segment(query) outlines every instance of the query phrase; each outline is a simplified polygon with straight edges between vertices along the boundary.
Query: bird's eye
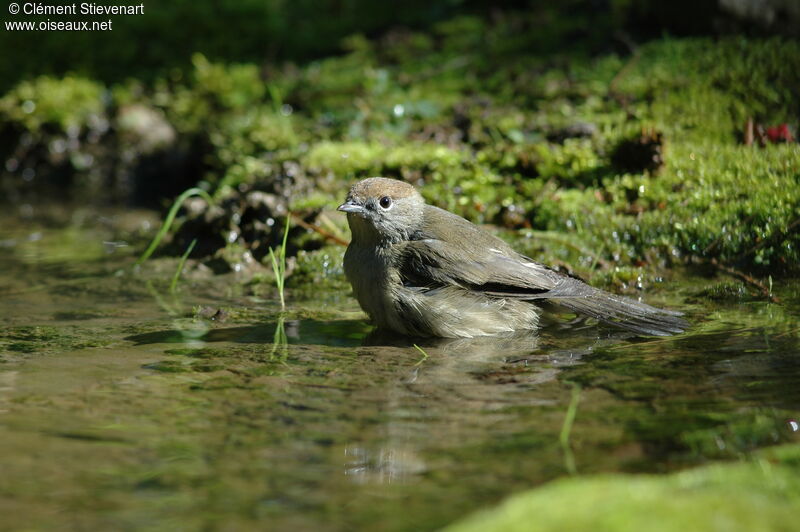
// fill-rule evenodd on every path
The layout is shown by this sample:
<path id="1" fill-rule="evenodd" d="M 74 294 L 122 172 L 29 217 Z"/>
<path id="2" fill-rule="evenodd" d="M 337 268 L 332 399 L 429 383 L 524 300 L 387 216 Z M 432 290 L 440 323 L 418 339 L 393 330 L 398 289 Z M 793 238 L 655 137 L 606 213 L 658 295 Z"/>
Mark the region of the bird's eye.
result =
<path id="1" fill-rule="evenodd" d="M 384 196 L 379 199 L 379 204 L 383 209 L 387 209 L 391 207 L 392 203 L 392 199 L 388 196 Z"/>

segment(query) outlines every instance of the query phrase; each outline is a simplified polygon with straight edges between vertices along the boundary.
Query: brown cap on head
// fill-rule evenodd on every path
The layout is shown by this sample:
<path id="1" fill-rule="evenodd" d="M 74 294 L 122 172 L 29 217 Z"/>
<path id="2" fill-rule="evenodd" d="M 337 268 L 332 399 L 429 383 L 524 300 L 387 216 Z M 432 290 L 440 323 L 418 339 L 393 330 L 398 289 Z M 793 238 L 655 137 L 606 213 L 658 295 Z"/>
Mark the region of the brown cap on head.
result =
<path id="1" fill-rule="evenodd" d="M 354 184 L 351 188 L 349 193 L 349 197 L 362 199 L 389 196 L 394 199 L 406 198 L 420 195 L 412 185 L 402 181 L 380 177 L 374 177 L 365 179 Z"/>

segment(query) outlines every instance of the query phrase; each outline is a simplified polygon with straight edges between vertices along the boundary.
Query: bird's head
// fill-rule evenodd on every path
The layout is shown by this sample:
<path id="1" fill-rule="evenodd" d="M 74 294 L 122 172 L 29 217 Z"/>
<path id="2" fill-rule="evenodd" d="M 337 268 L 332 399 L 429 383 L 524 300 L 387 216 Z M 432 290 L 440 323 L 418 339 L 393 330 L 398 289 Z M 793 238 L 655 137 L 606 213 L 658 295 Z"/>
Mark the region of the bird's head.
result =
<path id="1" fill-rule="evenodd" d="M 337 208 L 341 211 L 346 212 L 354 241 L 391 243 L 406 240 L 421 226 L 423 214 L 424 202 L 422 197 L 412 185 L 401 181 L 386 178 L 374 177 L 357 182 L 352 186 L 344 203 Z"/>

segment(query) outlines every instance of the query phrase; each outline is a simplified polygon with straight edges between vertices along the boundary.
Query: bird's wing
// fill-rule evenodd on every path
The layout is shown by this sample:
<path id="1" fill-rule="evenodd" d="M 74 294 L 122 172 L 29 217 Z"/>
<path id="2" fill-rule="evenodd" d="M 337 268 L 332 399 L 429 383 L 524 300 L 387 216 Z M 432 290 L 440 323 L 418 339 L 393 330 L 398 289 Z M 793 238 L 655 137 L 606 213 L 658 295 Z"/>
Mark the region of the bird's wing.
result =
<path id="1" fill-rule="evenodd" d="M 555 287 L 556 284 L 551 277 L 558 274 L 535 262 L 524 262 L 520 256 L 509 255 L 499 248 L 480 246 L 475 247 L 429 238 L 419 239 L 398 244 L 400 263 L 397 265 L 404 283 L 421 287 L 459 286 L 471 290 L 485 292 L 491 295 L 507 295 L 511 297 L 533 298 Z"/>
<path id="2" fill-rule="evenodd" d="M 681 332 L 689 326 L 680 313 L 659 309 L 638 301 L 599 290 L 579 280 L 554 271 L 517 253 L 501 240 L 456 215 L 431 207 L 435 211 L 425 211 L 430 223 L 426 224 L 414 240 L 398 244 L 398 268 L 403 282 L 410 286 L 434 288 L 445 286 L 458 286 L 490 296 L 530 300 L 548 300 L 569 309 L 641 334 L 654 335 L 668 335 Z"/>
<path id="3" fill-rule="evenodd" d="M 429 286 L 434 287 L 454 285 L 478 291 L 488 292 L 492 291 L 514 293 L 529 296 L 554 288 L 558 274 L 542 265 L 529 260 L 514 251 L 502 240 L 460 217 L 432 206 L 426 206 L 424 222 L 420 230 L 408 241 L 397 244 L 399 262 L 397 266 L 405 283 L 422 287 Z"/>

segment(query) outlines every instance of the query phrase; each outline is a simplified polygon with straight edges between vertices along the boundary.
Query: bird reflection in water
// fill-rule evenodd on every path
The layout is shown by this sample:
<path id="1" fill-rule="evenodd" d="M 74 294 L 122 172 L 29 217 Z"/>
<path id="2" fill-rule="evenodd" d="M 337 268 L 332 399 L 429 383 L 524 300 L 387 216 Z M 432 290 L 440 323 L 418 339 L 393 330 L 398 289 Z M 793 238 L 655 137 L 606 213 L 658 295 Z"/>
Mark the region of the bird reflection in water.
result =
<path id="1" fill-rule="evenodd" d="M 596 327 L 586 327 L 584 336 L 576 335 L 574 326 L 569 333 L 569 340 L 554 337 L 555 328 L 545 329 L 544 334 L 520 333 L 504 336 L 450 339 L 410 338 L 375 330 L 365 338 L 360 354 L 387 357 L 400 357 L 402 352 L 409 362 L 385 390 L 384 422 L 377 428 L 380 438 L 367 438 L 344 446 L 343 473 L 357 483 L 382 483 L 413 482 L 417 476 L 444 465 L 426 457 L 437 456 L 436 449 L 449 447 L 455 442 L 484 440 L 494 429 L 518 430 L 518 418 L 512 411 L 513 407 L 560 406 L 563 402 L 563 386 L 556 381 L 561 368 L 579 363 L 598 343 L 617 342 L 613 339 L 598 339 Z M 378 440 L 384 444 L 368 446 L 362 442 Z M 415 349 L 415 345 L 420 347 L 424 355 Z"/>

